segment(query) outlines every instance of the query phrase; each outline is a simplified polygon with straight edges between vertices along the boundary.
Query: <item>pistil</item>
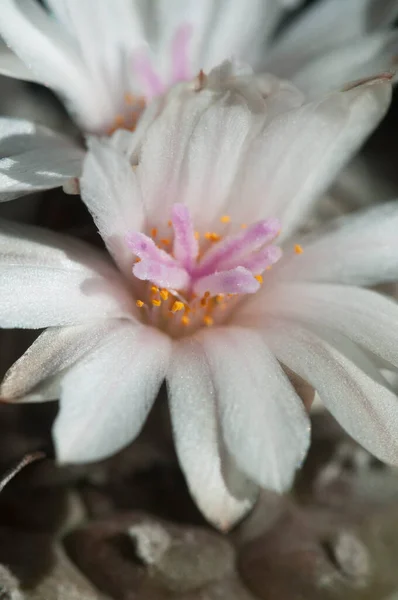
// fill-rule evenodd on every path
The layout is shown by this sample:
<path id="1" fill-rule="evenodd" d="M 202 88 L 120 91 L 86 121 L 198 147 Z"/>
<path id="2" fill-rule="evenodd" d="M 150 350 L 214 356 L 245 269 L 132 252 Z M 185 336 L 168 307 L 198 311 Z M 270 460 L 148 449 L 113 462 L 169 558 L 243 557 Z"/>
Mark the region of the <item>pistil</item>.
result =
<path id="1" fill-rule="evenodd" d="M 263 275 L 281 256 L 280 247 L 270 244 L 280 232 L 280 223 L 275 219 L 263 220 L 233 234 L 219 233 L 213 230 L 204 234 L 202 240 L 195 230 L 188 208 L 181 203 L 172 206 L 171 218 L 167 223 L 171 234 L 166 247 L 163 239 L 158 240 L 158 231 L 156 227 L 149 228 L 150 236 L 140 232 L 132 233 L 127 236 L 126 242 L 136 257 L 132 271 L 136 278 L 147 282 L 147 292 L 136 302 L 137 307 L 145 311 L 145 317 L 151 324 L 162 328 L 174 336 L 185 335 L 203 326 L 209 327 L 223 322 L 228 314 L 244 295 L 257 293 L 263 283 Z M 223 225 L 228 224 L 228 231 L 234 228 L 229 215 L 222 215 L 219 220 Z"/>

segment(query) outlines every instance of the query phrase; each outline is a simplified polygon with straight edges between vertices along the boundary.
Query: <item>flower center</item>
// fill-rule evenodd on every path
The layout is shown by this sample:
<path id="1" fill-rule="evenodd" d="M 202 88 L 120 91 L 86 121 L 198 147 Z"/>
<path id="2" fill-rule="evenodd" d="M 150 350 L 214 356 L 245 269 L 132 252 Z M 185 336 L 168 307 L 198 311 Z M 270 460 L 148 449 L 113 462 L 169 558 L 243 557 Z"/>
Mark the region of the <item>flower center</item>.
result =
<path id="1" fill-rule="evenodd" d="M 262 274 L 281 258 L 281 248 L 270 243 L 279 235 L 280 225 L 277 219 L 267 219 L 242 228 L 238 233 L 208 231 L 201 236 L 195 231 L 188 208 L 181 204 L 173 204 L 169 225 L 172 235 L 168 238 L 158 239 L 157 228 L 152 228 L 150 236 L 139 232 L 128 234 L 126 241 L 129 247 L 137 258 L 132 271 L 136 278 L 146 283 L 141 297 L 137 301 L 137 306 L 143 309 L 146 321 L 167 331 L 176 337 L 190 333 L 203 325 L 208 326 L 222 323 L 242 296 L 258 292 L 263 280 Z M 226 215 L 219 219 L 226 229 L 230 228 L 230 217 Z"/>

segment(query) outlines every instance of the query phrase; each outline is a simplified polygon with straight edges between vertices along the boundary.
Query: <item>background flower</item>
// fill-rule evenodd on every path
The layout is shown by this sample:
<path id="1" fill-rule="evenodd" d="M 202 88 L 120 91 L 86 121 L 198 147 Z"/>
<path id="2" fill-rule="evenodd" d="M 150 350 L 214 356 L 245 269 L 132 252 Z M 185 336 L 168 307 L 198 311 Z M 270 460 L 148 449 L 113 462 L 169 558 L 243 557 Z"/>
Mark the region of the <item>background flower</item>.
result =
<path id="1" fill-rule="evenodd" d="M 388 2 L 381 12 L 379 1 L 368 0 L 325 0 L 310 7 L 274 40 L 275 30 L 286 10 L 301 3 L 266 0 L 241 0 L 190 2 L 161 0 L 149 3 L 127 0 L 98 0 L 95 12 L 90 4 L 75 0 L 48 0 L 44 9 L 36 0 L 3 0 L 1 7 L 0 33 L 12 49 L 3 48 L 0 53 L 0 72 L 9 76 L 45 84 L 61 97 L 83 135 L 90 133 L 106 135 L 117 129 L 134 129 L 138 121 L 142 133 L 160 109 L 164 92 L 180 81 L 191 81 L 202 70 L 207 73 L 218 64 L 233 57 L 250 65 L 258 74 L 265 71 L 292 79 L 308 97 L 319 97 L 325 92 L 341 88 L 349 80 L 369 76 L 392 67 L 396 35 L 391 25 L 398 10 L 397 1 Z M 67 182 L 81 173 L 82 145 L 79 139 L 68 140 L 58 134 L 24 121 L 4 119 L 0 131 L 0 199 L 9 200 L 22 194 L 66 184 L 68 190 L 76 192 L 76 186 Z M 257 84 L 264 85 L 264 94 L 268 94 L 267 79 L 259 75 Z"/>

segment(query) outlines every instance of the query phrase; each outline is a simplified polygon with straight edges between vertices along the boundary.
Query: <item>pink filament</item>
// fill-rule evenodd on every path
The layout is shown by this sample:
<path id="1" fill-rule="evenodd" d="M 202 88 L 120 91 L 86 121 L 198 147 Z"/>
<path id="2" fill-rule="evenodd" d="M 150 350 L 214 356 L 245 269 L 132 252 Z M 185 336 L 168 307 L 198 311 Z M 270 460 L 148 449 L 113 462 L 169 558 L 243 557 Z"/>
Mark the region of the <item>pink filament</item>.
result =
<path id="1" fill-rule="evenodd" d="M 192 73 L 190 71 L 189 48 L 189 44 L 193 31 L 193 27 L 189 24 L 183 24 L 177 30 L 172 41 L 172 82 L 175 83 L 188 80 L 192 77 Z"/>
<path id="2" fill-rule="evenodd" d="M 149 99 L 162 94 L 165 90 L 165 87 L 160 78 L 154 69 L 150 59 L 144 51 L 135 54 L 133 61 L 133 67 L 140 78 L 145 90 L 145 96 Z"/>
<path id="3" fill-rule="evenodd" d="M 167 85 L 161 78 L 154 67 L 150 57 L 144 49 L 136 53 L 133 58 L 133 68 L 138 76 L 144 89 L 145 96 L 149 100 L 165 92 L 168 86 L 183 81 L 189 80 L 192 76 L 190 67 L 189 50 L 190 41 L 193 31 L 192 25 L 188 24 L 183 24 L 177 28 L 171 42 L 171 73 L 170 80 Z"/>
<path id="4" fill-rule="evenodd" d="M 249 294 L 257 292 L 260 285 L 258 276 L 281 257 L 280 247 L 268 244 L 279 233 L 280 225 L 276 219 L 267 219 L 254 224 L 244 232 L 228 237 L 206 252 L 200 261 L 198 261 L 199 246 L 194 233 L 192 221 L 188 208 L 181 204 L 173 204 L 171 225 L 174 231 L 173 256 L 158 247 L 150 237 L 138 232 L 130 234 L 125 241 L 140 261 L 133 266 L 133 273 L 138 279 L 152 282 L 157 286 L 171 290 L 181 290 L 188 293 L 203 294 L 208 291 L 212 296 L 218 294 Z"/>

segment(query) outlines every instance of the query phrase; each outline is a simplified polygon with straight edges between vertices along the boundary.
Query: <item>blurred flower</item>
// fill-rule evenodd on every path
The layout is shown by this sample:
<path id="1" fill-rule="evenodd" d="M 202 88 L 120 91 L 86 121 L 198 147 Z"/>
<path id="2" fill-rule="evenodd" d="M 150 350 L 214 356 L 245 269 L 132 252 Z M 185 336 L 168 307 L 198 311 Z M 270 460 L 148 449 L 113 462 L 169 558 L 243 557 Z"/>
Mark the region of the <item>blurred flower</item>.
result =
<path id="1" fill-rule="evenodd" d="M 0 32 L 12 50 L 0 49 L 0 72 L 9 76 L 38 82 L 51 88 L 60 96 L 83 134 L 92 133 L 106 135 L 116 130 L 135 129 L 138 122 L 142 134 L 161 108 L 163 92 L 178 82 L 191 81 L 200 73 L 209 73 L 212 68 L 233 56 L 247 63 L 258 73 L 266 71 L 291 78 L 309 96 L 340 88 L 349 80 L 371 75 L 390 67 L 396 33 L 389 30 L 398 9 L 398 1 L 386 1 L 382 11 L 377 0 L 323 0 L 309 8 L 271 44 L 272 36 L 285 10 L 300 4 L 300 0 L 251 0 L 249 5 L 244 0 L 202 1 L 164 0 L 145 2 L 129 0 L 97 0 L 94 11 L 91 3 L 78 0 L 47 0 L 48 11 L 35 0 L 3 0 L 0 9 Z M 35 190 L 67 185 L 66 190 L 74 192 L 79 189 L 70 180 L 80 175 L 83 152 L 79 143 L 26 121 L 6 118 L 0 121 L 0 200 L 7 200 Z"/>
<path id="2" fill-rule="evenodd" d="M 81 178 L 82 196 L 118 269 L 102 253 L 79 241 L 37 228 L 2 222 L 0 240 L 0 324 L 4 327 L 48 328 L 8 373 L 0 389 L 3 401 L 61 399 L 60 411 L 53 429 L 57 455 L 62 463 L 99 460 L 121 449 L 138 435 L 163 381 L 167 383 L 177 453 L 192 494 L 206 517 L 220 528 L 228 528 L 252 507 L 258 486 L 283 491 L 289 487 L 309 445 L 309 421 L 304 405 L 284 372 L 285 367 L 308 381 L 350 433 L 386 461 L 396 461 L 396 427 L 397 401 L 368 357 L 369 352 L 398 365 L 396 340 L 397 306 L 380 295 L 356 286 L 396 277 L 395 235 L 398 207 L 356 218 L 305 244 L 288 242 L 314 202 L 385 112 L 390 99 L 391 84 L 379 80 L 296 107 L 297 95 L 270 77 L 270 92 L 260 115 L 253 112 L 251 89 L 220 95 L 190 92 L 176 98 L 148 130 L 136 167 L 118 150 L 118 136 L 101 142 L 93 138 Z"/>
<path id="3" fill-rule="evenodd" d="M 95 10 L 91 3 L 78 0 L 47 0 L 47 10 L 36 0 L 5 0 L 0 7 L 0 32 L 12 50 L 2 48 L 0 55 L 0 72 L 9 76 L 38 82 L 51 88 L 60 96 L 83 134 L 94 133 L 105 135 L 117 129 L 134 129 L 148 102 L 157 97 L 160 104 L 163 92 L 177 82 L 193 80 L 203 68 L 207 73 L 215 66 L 234 54 L 250 62 L 254 54 L 262 55 L 264 42 L 286 6 L 281 0 L 251 0 L 251 11 L 242 0 L 188 2 L 179 0 L 146 3 L 130 0 L 97 0 Z M 31 191 L 59 186 L 80 174 L 83 154 L 79 143 L 29 122 L 9 118 L 0 120 L 0 152 L 4 159 L 0 163 L 0 200 L 8 200 Z M 149 123 L 157 112 L 156 100 L 145 114 Z"/>
<path id="4" fill-rule="evenodd" d="M 53 14 L 48 13 L 36 0 L 7 0 L 2 3 L 0 32 L 15 53 L 3 55 L 3 71 L 12 76 L 27 78 L 51 87 L 64 99 L 84 132 L 104 134 L 117 127 L 133 127 L 147 100 L 160 95 L 175 83 L 193 79 L 202 68 L 206 73 L 226 59 L 235 55 L 251 63 L 253 57 L 262 55 L 264 41 L 283 10 L 283 1 L 251 0 L 251 9 L 241 0 L 204 1 L 199 3 L 182 0 L 162 0 L 149 3 L 130 0 L 98 1 L 94 11 L 91 4 L 73 0 L 47 0 L 46 4 Z"/>
<path id="5" fill-rule="evenodd" d="M 394 22 L 398 15 L 398 0 L 389 0 L 382 2 L 375 0 L 318 0 L 305 10 L 284 29 L 266 54 L 263 69 L 290 80 L 311 99 L 335 89 L 341 88 L 349 81 L 368 77 L 385 70 L 395 71 L 398 51 L 398 30 L 393 28 Z"/>

